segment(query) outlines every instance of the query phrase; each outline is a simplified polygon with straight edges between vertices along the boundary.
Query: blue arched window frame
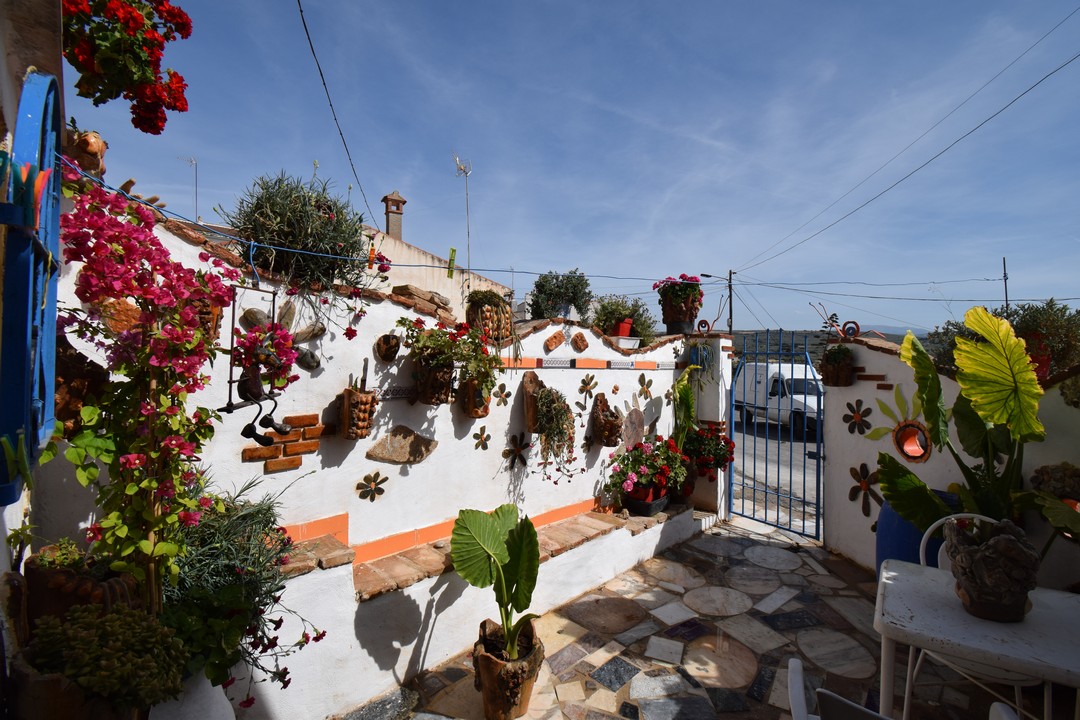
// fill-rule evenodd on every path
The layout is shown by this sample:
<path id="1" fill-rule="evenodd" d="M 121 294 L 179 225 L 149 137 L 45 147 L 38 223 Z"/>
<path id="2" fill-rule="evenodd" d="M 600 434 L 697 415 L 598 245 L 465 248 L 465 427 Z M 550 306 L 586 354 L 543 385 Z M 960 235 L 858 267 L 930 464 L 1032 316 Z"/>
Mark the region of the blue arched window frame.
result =
<path id="1" fill-rule="evenodd" d="M 59 262 L 60 167 L 59 158 L 61 124 L 59 86 L 54 76 L 30 72 L 23 85 L 15 125 L 11 157 L 12 181 L 8 182 L 0 208 L 0 219 L 7 227 L 4 263 L 2 346 L 0 350 L 0 383 L 3 399 L 0 403 L 0 432 L 15 448 L 21 441 L 30 469 L 35 466 L 41 448 L 53 433 L 55 422 L 54 408 L 57 282 Z M 32 170 L 52 168 L 39 204 L 17 193 L 14 177 L 28 163 Z M 0 506 L 15 503 L 22 493 L 23 477 L 17 470 L 13 478 L 0 456 Z"/>

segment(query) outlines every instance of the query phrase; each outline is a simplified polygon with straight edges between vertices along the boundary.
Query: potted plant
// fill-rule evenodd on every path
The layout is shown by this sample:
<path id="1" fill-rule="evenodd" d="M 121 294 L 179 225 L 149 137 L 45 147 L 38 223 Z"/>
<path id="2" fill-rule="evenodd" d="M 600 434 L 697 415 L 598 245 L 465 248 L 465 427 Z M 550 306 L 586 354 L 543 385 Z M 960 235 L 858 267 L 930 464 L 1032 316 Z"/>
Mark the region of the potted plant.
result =
<path id="1" fill-rule="evenodd" d="M 620 505 L 639 515 L 652 515 L 664 509 L 668 504 L 673 493 L 682 492 L 687 475 L 687 457 L 681 453 L 675 441 L 658 435 L 636 444 L 626 452 L 609 454 L 607 463 L 608 481 L 604 486 L 604 490 L 615 495 Z"/>
<path id="2" fill-rule="evenodd" d="M 695 471 L 697 477 L 706 478 L 711 482 L 716 481 L 719 473 L 724 471 L 733 458 L 735 443 L 715 425 L 704 425 L 699 427 L 687 434 L 681 450 L 689 459 L 689 467 Z"/>
<path id="3" fill-rule="evenodd" d="M 852 385 L 853 381 L 853 353 L 849 345 L 844 343 L 836 343 L 830 345 L 823 354 L 820 366 L 822 384 L 827 386 L 844 387 Z"/>
<path id="4" fill-rule="evenodd" d="M 574 461 L 575 427 L 574 415 L 563 393 L 550 387 L 542 387 L 537 394 L 536 403 L 536 431 L 539 437 L 540 452 L 542 465 L 554 464 L 557 468 L 563 468 Z"/>
<path id="5" fill-rule="evenodd" d="M 53 616 L 41 617 L 33 638 L 14 665 L 14 691 L 11 698 L 13 717 L 20 720 L 45 717 L 82 718 L 89 720 L 134 720 L 138 712 L 179 694 L 188 654 L 172 630 L 144 611 L 118 605 L 106 611 L 101 605 L 85 604 L 72 607 L 63 618 Z"/>
<path id="6" fill-rule="evenodd" d="M 1024 444 L 1045 439 L 1045 431 L 1037 415 L 1042 391 L 1022 341 L 1017 338 L 1008 322 L 992 315 L 982 307 L 974 307 L 965 314 L 965 325 L 981 338 L 980 342 L 957 336 L 955 356 L 959 393 L 950 411 L 945 408 L 940 379 L 930 356 L 912 333 L 906 334 L 899 357 L 915 370 L 916 398 L 921 405 L 930 441 L 939 450 L 947 449 L 958 465 L 965 481 L 948 487 L 959 497 L 960 509 L 998 519 L 1011 519 L 1015 513 L 1013 494 L 1021 489 Z M 901 517 L 923 530 L 938 519 L 955 512 L 904 465 L 887 453 L 878 453 L 878 476 L 884 497 Z M 955 424 L 961 450 L 977 461 L 973 466 L 964 461 L 949 436 L 950 417 Z"/>
<path id="7" fill-rule="evenodd" d="M 605 295 L 598 300 L 592 316 L 593 325 L 602 333 L 614 338 L 631 337 L 631 342 L 617 341 L 620 347 L 637 347 L 638 342 L 645 345 L 650 344 L 655 337 L 654 320 L 645 302 L 639 298 L 631 298 L 621 295 Z"/>
<path id="8" fill-rule="evenodd" d="M 703 292 L 700 285 L 700 278 L 682 273 L 678 278 L 668 277 L 653 284 L 653 289 L 659 293 L 659 303 L 662 310 L 662 318 L 668 334 L 689 334 L 693 332 L 695 320 L 702 304 Z"/>
<path id="9" fill-rule="evenodd" d="M 589 304 L 592 298 L 588 278 L 576 268 L 566 273 L 547 272 L 538 277 L 529 296 L 529 310 L 531 319 L 537 320 L 558 317 L 568 317 L 571 308 L 576 309 L 583 322 L 587 316 Z"/>
<path id="10" fill-rule="evenodd" d="M 186 552 L 178 561 L 179 571 L 176 583 L 166 586 L 162 622 L 173 629 L 190 655 L 186 670 L 190 674 L 202 673 L 213 684 L 229 688 L 235 680 L 233 670 L 241 663 L 285 688 L 290 684 L 289 671 L 280 661 L 327 635 L 281 603 L 285 587 L 284 572 L 294 545 L 280 523 L 278 498 L 267 494 L 259 499 L 248 498 L 258 481 L 250 481 L 235 492 L 222 497 L 214 497 L 212 505 L 203 511 L 199 524 L 182 528 Z M 288 640 L 279 637 L 284 615 L 295 616 L 303 627 Z M 254 673 L 248 672 L 247 696 L 240 704 L 254 702 L 250 691 Z"/>
<path id="11" fill-rule="evenodd" d="M 514 620 L 514 613 L 526 613 L 531 602 L 539 571 L 539 545 L 535 527 L 526 515 L 519 520 L 517 506 L 506 503 L 488 514 L 478 510 L 463 509 L 458 514 L 451 536 L 451 556 L 454 568 L 465 581 L 478 588 L 493 586 L 500 619 L 498 623 L 489 619 L 482 622 L 478 639 L 473 650 L 473 663 L 476 673 L 476 685 L 482 691 L 485 719 L 490 720 L 506 720 L 519 717 L 527 711 L 532 688 L 544 657 L 544 648 L 531 622 L 537 615 L 528 612 Z"/>
<path id="12" fill-rule="evenodd" d="M 416 365 L 418 400 L 426 404 L 440 404 L 449 401 L 453 390 L 455 363 L 458 367 L 458 395 L 463 398 L 466 414 L 477 418 L 487 414 L 487 408 L 495 381 L 503 366 L 501 358 L 489 350 L 490 338 L 479 329 L 462 322 L 451 328 L 440 321 L 429 329 L 422 318 L 402 318 L 397 320 L 397 326 L 404 331 L 404 343 L 409 349 L 409 355 Z"/>

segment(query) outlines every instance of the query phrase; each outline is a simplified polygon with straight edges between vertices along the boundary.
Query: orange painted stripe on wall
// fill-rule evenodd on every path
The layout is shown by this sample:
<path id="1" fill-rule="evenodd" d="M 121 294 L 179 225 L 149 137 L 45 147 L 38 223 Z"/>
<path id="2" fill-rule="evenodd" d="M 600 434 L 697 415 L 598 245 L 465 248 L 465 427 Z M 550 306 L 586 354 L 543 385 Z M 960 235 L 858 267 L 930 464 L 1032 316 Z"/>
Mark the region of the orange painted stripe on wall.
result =
<path id="1" fill-rule="evenodd" d="M 354 563 L 367 562 L 398 553 L 414 547 L 450 537 L 455 521 L 449 520 L 434 525 L 397 534 L 359 545 L 352 546 L 355 554 Z M 590 499 L 581 502 L 547 511 L 532 518 L 534 525 L 538 528 L 578 515 L 595 510 L 603 512 L 596 499 Z"/>
<path id="2" fill-rule="evenodd" d="M 576 358 L 574 364 L 577 369 L 608 369 L 608 361 L 590 358 Z"/>
<path id="3" fill-rule="evenodd" d="M 286 526 L 286 530 L 294 542 L 308 540 L 323 536 L 330 535 L 344 544 L 348 545 L 348 514 L 340 514 L 325 518 Z"/>

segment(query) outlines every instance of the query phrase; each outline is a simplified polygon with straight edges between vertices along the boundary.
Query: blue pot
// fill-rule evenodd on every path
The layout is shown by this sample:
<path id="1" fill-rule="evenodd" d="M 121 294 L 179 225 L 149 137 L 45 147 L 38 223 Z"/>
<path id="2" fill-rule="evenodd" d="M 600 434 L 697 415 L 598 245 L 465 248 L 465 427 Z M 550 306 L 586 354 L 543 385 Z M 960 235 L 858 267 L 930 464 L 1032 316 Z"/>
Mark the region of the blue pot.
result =
<path id="1" fill-rule="evenodd" d="M 877 521 L 876 544 L 876 571 L 880 575 L 880 568 L 884 560 L 892 558 L 914 563 L 920 565 L 919 548 L 923 534 L 917 527 L 900 516 L 886 500 L 883 504 Z M 927 547 L 927 565 L 937 567 L 938 552 L 943 542 L 942 538 L 931 538 Z M 959 511 L 959 498 L 955 494 L 934 490 L 933 492 L 955 511 Z"/>

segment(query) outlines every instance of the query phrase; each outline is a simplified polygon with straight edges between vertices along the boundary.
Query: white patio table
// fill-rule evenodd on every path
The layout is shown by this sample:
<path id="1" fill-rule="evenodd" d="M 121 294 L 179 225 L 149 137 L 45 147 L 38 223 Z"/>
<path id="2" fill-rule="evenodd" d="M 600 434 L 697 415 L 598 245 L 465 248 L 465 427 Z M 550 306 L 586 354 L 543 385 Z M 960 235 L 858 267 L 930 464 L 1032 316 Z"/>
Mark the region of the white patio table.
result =
<path id="1" fill-rule="evenodd" d="M 881 636 L 881 714 L 893 717 L 895 646 L 897 642 L 998 667 L 1080 689 L 1080 595 L 1037 587 L 1029 596 L 1033 608 L 1020 623 L 1000 623 L 976 618 L 965 611 L 954 590 L 955 580 L 948 571 L 892 559 L 882 563 L 878 585 L 874 626 Z M 1080 717 L 1080 704 L 1074 712 Z"/>

